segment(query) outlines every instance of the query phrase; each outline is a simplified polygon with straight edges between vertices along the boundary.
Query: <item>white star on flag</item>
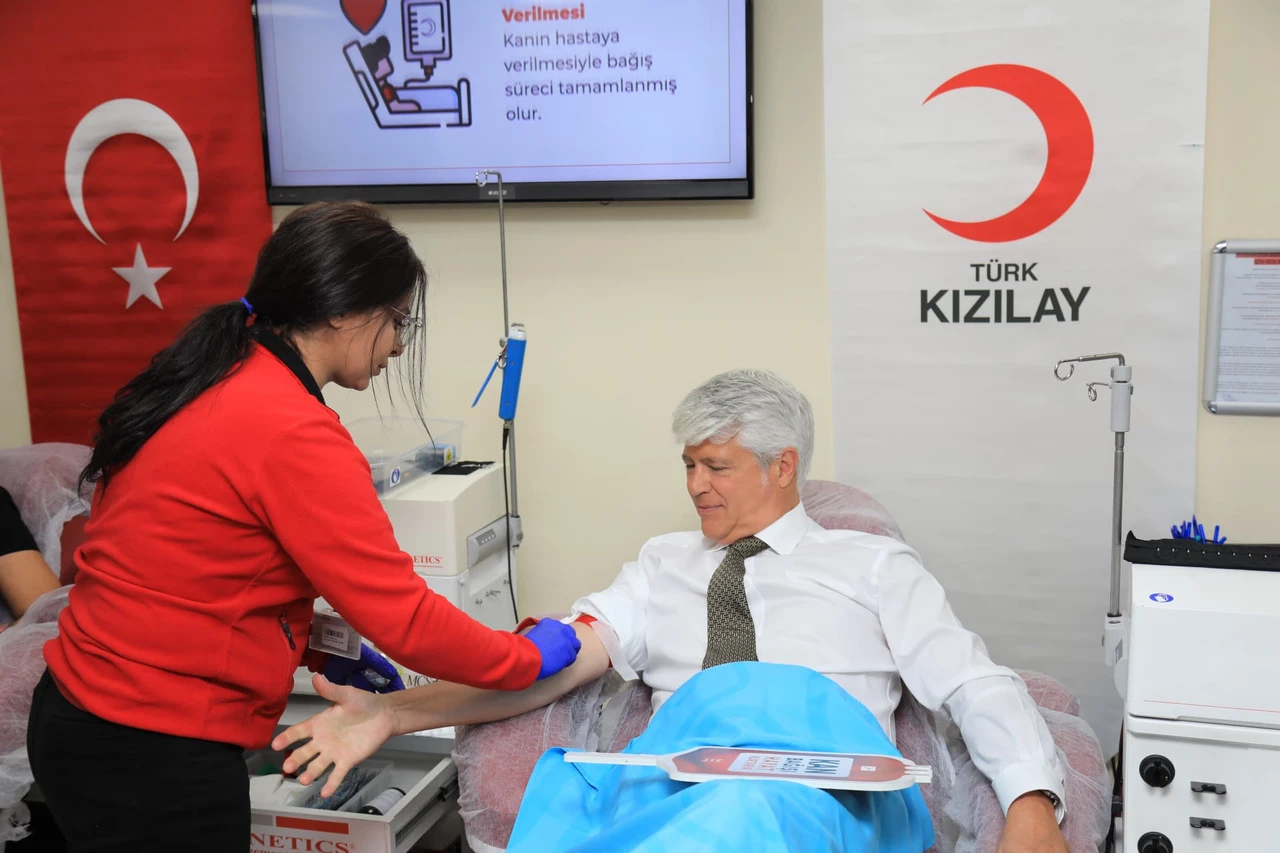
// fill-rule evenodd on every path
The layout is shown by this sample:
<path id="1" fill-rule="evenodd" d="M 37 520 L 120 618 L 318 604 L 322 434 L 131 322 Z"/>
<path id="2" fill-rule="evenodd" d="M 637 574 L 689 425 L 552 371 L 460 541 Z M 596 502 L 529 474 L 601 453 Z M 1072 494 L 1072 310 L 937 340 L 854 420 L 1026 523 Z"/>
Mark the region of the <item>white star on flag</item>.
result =
<path id="1" fill-rule="evenodd" d="M 164 309 L 155 283 L 172 268 L 164 267 L 148 267 L 140 244 L 136 244 L 134 261 L 132 267 L 117 267 L 111 269 L 129 283 L 130 287 L 126 303 L 126 309 L 131 308 L 138 298 L 144 296 L 159 308 Z"/>

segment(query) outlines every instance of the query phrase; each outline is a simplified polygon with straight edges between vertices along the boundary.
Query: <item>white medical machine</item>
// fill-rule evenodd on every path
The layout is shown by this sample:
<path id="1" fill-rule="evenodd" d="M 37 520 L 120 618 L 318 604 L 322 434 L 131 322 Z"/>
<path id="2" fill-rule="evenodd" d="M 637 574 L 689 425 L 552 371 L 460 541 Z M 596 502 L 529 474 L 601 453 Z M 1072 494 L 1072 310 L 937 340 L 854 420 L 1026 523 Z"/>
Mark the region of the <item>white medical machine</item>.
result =
<path id="1" fill-rule="evenodd" d="M 1168 540 L 1146 544 L 1131 538 L 1125 554 L 1132 567 L 1125 725 L 1123 742 L 1125 850 L 1158 853 L 1210 850 L 1275 850 L 1276 797 L 1280 787 L 1280 550 L 1275 546 L 1223 545 Z"/>
<path id="2" fill-rule="evenodd" d="M 1129 429 L 1132 369 L 1118 352 L 1064 360 L 1054 368 L 1058 380 L 1069 379 L 1075 362 L 1111 360 L 1111 428 L 1115 435 L 1111 596 L 1102 636 L 1106 664 L 1114 668 L 1116 686 L 1124 700 L 1120 818 L 1115 825 L 1115 849 L 1127 853 L 1194 853 L 1198 851 L 1259 851 L 1276 849 L 1276 796 L 1280 789 L 1280 547 L 1218 544 L 1185 539 L 1141 540 L 1131 535 L 1121 544 L 1124 435 Z M 1131 566 L 1127 612 L 1121 612 L 1122 560 Z M 1096 399 L 1096 387 L 1107 383 L 1088 383 L 1089 399 Z"/>
<path id="3" fill-rule="evenodd" d="M 490 462 L 481 466 L 460 466 L 465 470 L 427 475 L 382 499 L 400 546 L 413 557 L 416 573 L 425 580 L 427 586 L 488 627 L 511 631 L 516 625 L 514 603 L 514 553 L 508 538 L 511 525 L 504 503 L 504 465 Z"/>

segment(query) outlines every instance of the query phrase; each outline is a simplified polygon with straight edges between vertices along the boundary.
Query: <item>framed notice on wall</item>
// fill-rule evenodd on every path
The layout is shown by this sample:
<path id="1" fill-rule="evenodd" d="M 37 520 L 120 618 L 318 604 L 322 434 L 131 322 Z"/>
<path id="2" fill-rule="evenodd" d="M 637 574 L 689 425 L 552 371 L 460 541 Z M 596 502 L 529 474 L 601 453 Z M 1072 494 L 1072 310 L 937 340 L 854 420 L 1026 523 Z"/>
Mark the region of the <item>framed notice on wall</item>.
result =
<path id="1" fill-rule="evenodd" d="M 1280 240 L 1272 241 L 1225 241 L 1216 245 L 1212 254 L 1202 399 L 1206 409 L 1215 414 L 1280 416 Z"/>

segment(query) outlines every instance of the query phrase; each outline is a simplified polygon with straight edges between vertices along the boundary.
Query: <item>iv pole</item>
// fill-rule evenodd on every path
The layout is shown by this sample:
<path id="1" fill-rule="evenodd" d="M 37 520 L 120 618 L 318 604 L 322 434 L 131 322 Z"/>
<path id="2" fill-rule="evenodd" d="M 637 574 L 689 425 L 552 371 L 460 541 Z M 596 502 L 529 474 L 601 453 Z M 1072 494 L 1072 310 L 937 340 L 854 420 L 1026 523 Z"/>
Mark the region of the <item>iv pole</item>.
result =
<path id="1" fill-rule="evenodd" d="M 1055 366 L 1054 375 L 1060 382 L 1072 378 L 1076 363 L 1113 360 L 1118 363 L 1110 368 L 1111 383 L 1089 382 L 1086 387 L 1089 399 L 1095 402 L 1097 398 L 1097 386 L 1109 387 L 1111 391 L 1111 413 L 1110 426 L 1115 435 L 1115 447 L 1113 457 L 1113 493 L 1110 590 L 1109 605 L 1104 627 L 1103 645 L 1107 665 L 1115 668 L 1117 686 L 1123 696 L 1123 668 L 1119 666 L 1124 654 L 1122 642 L 1124 627 L 1121 604 L 1122 555 L 1123 551 L 1122 528 L 1125 435 L 1130 427 L 1132 387 L 1132 366 L 1127 364 L 1122 353 L 1103 353 L 1059 360 Z M 1062 369 L 1065 364 L 1067 369 L 1063 376 Z"/>
<path id="2" fill-rule="evenodd" d="M 505 239 L 504 185 L 501 172 L 494 170 L 481 170 L 476 173 L 476 185 L 482 188 L 486 186 L 490 177 L 496 178 L 497 186 L 501 263 L 501 274 L 504 322 L 500 346 L 504 354 L 508 343 L 508 333 L 511 328 L 509 316 L 509 304 Z M 504 420 L 504 441 L 509 443 L 510 453 L 511 514 L 512 532 L 511 541 L 512 547 L 519 547 L 523 538 L 522 522 L 519 513 L 517 475 L 516 442 L 514 418 Z M 505 355 L 500 358 L 499 366 L 505 368 Z"/>

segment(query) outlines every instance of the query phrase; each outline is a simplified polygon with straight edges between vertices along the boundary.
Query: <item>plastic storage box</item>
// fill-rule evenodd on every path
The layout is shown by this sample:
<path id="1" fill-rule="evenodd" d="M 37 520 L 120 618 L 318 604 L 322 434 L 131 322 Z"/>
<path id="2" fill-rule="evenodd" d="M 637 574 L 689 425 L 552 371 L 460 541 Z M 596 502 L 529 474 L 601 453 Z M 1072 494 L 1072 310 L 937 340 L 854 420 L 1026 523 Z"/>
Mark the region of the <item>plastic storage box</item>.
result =
<path id="1" fill-rule="evenodd" d="M 464 424 L 460 420 L 428 419 L 426 429 L 418 419 L 398 417 L 379 418 L 374 417 L 356 420 L 347 425 L 347 429 L 369 463 L 376 491 L 382 495 L 417 478 L 434 472 L 458 460 Z"/>
<path id="2" fill-rule="evenodd" d="M 378 771 L 376 776 L 339 810 L 334 811 L 286 806 L 252 804 L 250 850 L 254 853 L 405 853 L 456 805 L 456 769 L 449 757 L 384 751 L 362 765 Z M 388 787 L 395 787 L 407 793 L 384 815 L 360 815 L 357 810 Z M 277 765 L 284 760 L 281 754 L 262 751 L 246 755 L 247 772 L 254 773 L 265 759 Z M 323 783 L 318 781 L 314 786 L 317 790 Z"/>

